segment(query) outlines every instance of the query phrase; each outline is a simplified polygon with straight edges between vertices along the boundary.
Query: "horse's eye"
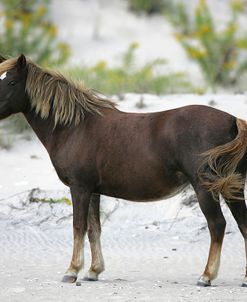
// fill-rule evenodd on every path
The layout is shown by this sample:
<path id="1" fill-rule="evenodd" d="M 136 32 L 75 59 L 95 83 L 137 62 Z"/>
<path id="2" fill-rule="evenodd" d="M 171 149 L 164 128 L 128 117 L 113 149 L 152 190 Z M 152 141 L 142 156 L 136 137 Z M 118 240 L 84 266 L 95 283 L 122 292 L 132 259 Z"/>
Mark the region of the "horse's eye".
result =
<path id="1" fill-rule="evenodd" d="M 16 83 L 14 80 L 11 81 L 7 84 L 10 85 L 14 86 Z"/>

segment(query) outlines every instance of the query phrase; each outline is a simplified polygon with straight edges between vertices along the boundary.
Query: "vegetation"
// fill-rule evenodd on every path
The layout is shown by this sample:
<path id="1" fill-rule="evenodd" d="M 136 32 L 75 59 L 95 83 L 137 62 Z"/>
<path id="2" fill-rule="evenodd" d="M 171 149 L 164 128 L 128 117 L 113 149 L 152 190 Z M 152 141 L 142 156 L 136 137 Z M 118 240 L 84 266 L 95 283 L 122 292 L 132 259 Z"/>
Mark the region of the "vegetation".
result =
<path id="1" fill-rule="evenodd" d="M 16 114 L 18 115 L 14 115 L 3 121 L 1 121 L 0 128 L 0 149 L 10 149 L 12 145 L 16 138 L 16 134 L 21 134 L 22 138 L 29 139 L 30 139 L 30 132 L 25 132 L 31 128 L 25 119 L 21 114 Z"/>
<path id="2" fill-rule="evenodd" d="M 218 85 L 227 87 L 236 84 L 247 70 L 247 32 L 243 33 L 240 30 L 238 22 L 239 16 L 244 10 L 244 1 L 240 0 L 231 1 L 231 17 L 223 30 L 218 30 L 218 29 L 208 8 L 206 0 L 200 0 L 198 6 L 196 7 L 194 19 L 190 19 L 189 15 L 184 6 L 180 3 L 177 7 L 177 15 L 172 20 L 178 30 L 176 36 L 186 51 L 189 57 L 197 63 L 198 63 L 208 84 L 213 88 Z"/>
<path id="3" fill-rule="evenodd" d="M 10 149 L 15 138 L 16 134 L 22 134 L 25 132 L 25 139 L 29 139 L 29 133 L 25 131 L 29 130 L 30 130 L 30 127 L 26 120 L 22 115 L 23 114 L 16 114 L 12 116 L 11 116 L 7 119 L 6 120 L 1 122 L 0 133 L 0 148 L 6 149 Z"/>
<path id="4" fill-rule="evenodd" d="M 48 17 L 49 11 L 49 4 L 50 0 L 39 1 L 37 0 L 1 0 L 2 7 L 2 11 L 0 11 L 0 22 L 1 26 L 0 35 L 0 53 L 10 56 L 16 56 L 22 53 L 32 58 L 36 62 L 43 65 L 58 65 L 64 63 L 67 59 L 69 55 L 69 48 L 67 44 L 62 42 L 57 42 L 57 27 L 51 22 L 50 22 Z"/>
<path id="5" fill-rule="evenodd" d="M 85 81 L 86 85 L 109 95 L 117 94 L 117 95 L 128 92 L 143 93 L 166 94 L 168 93 L 181 92 L 185 93 L 189 91 L 193 91 L 191 84 L 186 79 L 184 74 L 180 73 L 173 73 L 165 74 L 159 70 L 167 63 L 163 60 L 158 59 L 151 61 L 140 67 L 136 67 L 135 52 L 138 47 L 138 43 L 132 43 L 127 50 L 122 56 L 122 59 L 118 67 L 108 67 L 106 61 L 102 61 L 91 67 L 84 66 L 83 68 L 76 68 L 64 71 L 66 74 L 75 79 L 82 79 Z"/>
<path id="6" fill-rule="evenodd" d="M 31 203 L 47 203 L 52 204 L 63 203 L 67 203 L 65 204 L 70 205 L 72 204 L 71 200 L 66 197 L 56 198 L 48 198 L 44 197 L 42 198 L 38 196 L 41 195 L 42 195 L 43 191 L 42 191 L 38 188 L 33 188 L 29 193 L 27 197 L 27 200 Z"/>
<path id="7" fill-rule="evenodd" d="M 170 6 L 170 2 L 172 1 L 166 0 L 154 0 L 156 1 L 150 0 L 128 0 L 129 9 L 134 12 L 138 14 L 140 13 L 144 13 L 149 15 L 154 14 L 162 14 L 165 9 Z"/>
<path id="8" fill-rule="evenodd" d="M 30 129 L 30 127 L 25 118 L 20 114 L 16 114 L 12 116 L 6 121 L 6 125 L 10 132 L 15 133 L 21 133 L 29 129 Z"/>
<path id="9" fill-rule="evenodd" d="M 68 205 L 72 205 L 72 203 L 67 197 L 57 198 L 58 199 L 50 198 L 42 198 L 34 197 L 30 197 L 29 201 L 32 202 L 46 203 L 53 204 L 64 203 Z"/>

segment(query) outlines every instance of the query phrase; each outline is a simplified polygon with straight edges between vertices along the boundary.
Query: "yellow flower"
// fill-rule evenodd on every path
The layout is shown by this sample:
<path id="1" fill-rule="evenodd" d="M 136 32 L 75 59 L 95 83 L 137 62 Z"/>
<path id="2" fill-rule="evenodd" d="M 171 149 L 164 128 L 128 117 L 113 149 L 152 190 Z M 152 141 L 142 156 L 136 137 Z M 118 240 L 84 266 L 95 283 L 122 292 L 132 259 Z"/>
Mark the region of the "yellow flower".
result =
<path id="1" fill-rule="evenodd" d="M 60 51 L 60 53 L 63 58 L 67 58 L 70 54 L 70 48 L 68 44 L 66 43 L 61 42 L 57 44 L 57 46 Z"/>
<path id="2" fill-rule="evenodd" d="M 13 25 L 14 25 L 13 21 L 9 19 L 6 19 L 5 22 L 5 26 L 6 30 L 12 30 L 13 29 Z"/>
<path id="3" fill-rule="evenodd" d="M 211 26 L 206 25 L 202 26 L 200 32 L 201 30 L 202 35 L 203 34 L 210 32 L 211 28 L 209 27 Z"/>
<path id="4" fill-rule="evenodd" d="M 131 43 L 130 46 L 131 48 L 135 49 L 139 47 L 140 46 L 138 42 L 134 41 L 136 42 Z"/>
<path id="5" fill-rule="evenodd" d="M 58 43 L 58 48 L 62 51 L 69 51 L 69 45 L 67 43 L 63 43 L 62 42 Z"/>
<path id="6" fill-rule="evenodd" d="M 194 33 L 194 36 L 199 37 L 201 37 L 211 32 L 212 30 L 212 28 L 208 25 L 203 25 L 203 27 L 202 25 L 198 31 Z"/>
<path id="7" fill-rule="evenodd" d="M 247 39 L 240 39 L 237 41 L 237 45 L 239 48 L 246 49 L 247 49 Z"/>
<path id="8" fill-rule="evenodd" d="M 226 34 L 227 33 L 231 34 L 236 32 L 238 28 L 237 24 L 235 23 L 230 23 L 227 28 L 226 30 Z"/>
<path id="9" fill-rule="evenodd" d="M 206 50 L 202 50 L 191 47 L 190 46 L 187 50 L 187 51 L 192 58 L 198 59 L 203 58 L 207 56 L 207 52 Z"/>
<path id="10" fill-rule="evenodd" d="M 236 61 L 227 61 L 229 62 L 225 62 L 223 65 L 224 68 L 229 70 L 234 68 L 236 65 Z"/>
<path id="11" fill-rule="evenodd" d="M 207 4 L 206 0 L 200 0 L 199 3 L 199 5 L 198 5 L 200 9 L 204 8 Z"/>
<path id="12" fill-rule="evenodd" d="M 231 5 L 232 9 L 236 11 L 241 12 L 244 10 L 244 1 L 240 0 L 233 0 L 232 2 L 231 0 Z"/>
<path id="13" fill-rule="evenodd" d="M 47 12 L 47 8 L 43 5 L 41 5 L 37 10 L 37 14 L 39 17 L 43 17 L 46 13 Z"/>
<path id="14" fill-rule="evenodd" d="M 179 33 L 175 33 L 175 37 L 178 41 L 182 41 L 185 37 L 183 34 Z"/>
<path id="15" fill-rule="evenodd" d="M 31 21 L 31 14 L 23 14 L 22 17 L 22 21 L 25 27 L 28 27 Z"/>
<path id="16" fill-rule="evenodd" d="M 103 60 L 101 61 L 99 61 L 92 69 L 92 71 L 96 71 L 103 70 L 107 67 L 107 61 Z"/>
<path id="17" fill-rule="evenodd" d="M 205 94 L 205 89 L 201 87 L 197 87 L 196 89 L 195 87 L 195 93 L 199 95 L 201 95 Z"/>
<path id="18" fill-rule="evenodd" d="M 57 27 L 54 25 L 50 25 L 48 31 L 49 34 L 53 37 L 55 37 L 57 33 Z"/>
<path id="19" fill-rule="evenodd" d="M 206 0 L 200 0 L 200 1 L 197 7 L 196 8 L 196 13 L 197 15 L 201 13 L 206 7 L 207 5 Z"/>

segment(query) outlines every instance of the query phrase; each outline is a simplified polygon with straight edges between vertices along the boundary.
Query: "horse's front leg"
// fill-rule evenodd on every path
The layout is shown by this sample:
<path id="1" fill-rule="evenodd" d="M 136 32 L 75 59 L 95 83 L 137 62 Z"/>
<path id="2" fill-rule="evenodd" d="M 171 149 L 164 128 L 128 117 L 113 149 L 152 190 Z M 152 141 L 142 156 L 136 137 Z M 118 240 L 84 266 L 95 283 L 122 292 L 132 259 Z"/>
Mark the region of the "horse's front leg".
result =
<path id="1" fill-rule="evenodd" d="M 104 261 L 101 248 L 100 235 L 101 235 L 100 212 L 100 195 L 96 194 L 92 194 L 92 195 L 89 207 L 88 218 L 88 228 L 87 232 L 90 244 L 92 259 L 91 266 L 84 279 L 91 281 L 95 281 L 98 280 L 98 275 L 102 272 L 104 271 Z"/>
<path id="2" fill-rule="evenodd" d="M 73 227 L 74 241 L 72 258 L 71 263 L 69 267 L 62 280 L 64 282 L 72 283 L 76 281 L 78 273 L 83 267 L 84 263 L 84 240 L 87 229 L 87 222 L 88 210 L 90 201 L 91 193 L 83 187 L 74 186 L 70 188 L 71 192 L 73 207 Z"/>

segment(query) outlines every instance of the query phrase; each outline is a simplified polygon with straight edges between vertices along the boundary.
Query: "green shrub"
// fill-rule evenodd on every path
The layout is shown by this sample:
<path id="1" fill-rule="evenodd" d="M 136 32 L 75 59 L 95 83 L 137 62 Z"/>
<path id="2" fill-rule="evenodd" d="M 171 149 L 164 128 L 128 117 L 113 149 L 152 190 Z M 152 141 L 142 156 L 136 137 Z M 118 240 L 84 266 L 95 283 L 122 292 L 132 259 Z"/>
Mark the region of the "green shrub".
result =
<path id="1" fill-rule="evenodd" d="M 166 7 L 170 1 L 164 0 L 128 0 L 129 9 L 134 12 L 137 13 L 144 13 L 149 15 L 152 14 L 161 14 Z"/>
<path id="2" fill-rule="evenodd" d="M 2 11 L 0 11 L 0 23 L 4 25 L 0 30 L 0 53 L 10 56 L 18 56 L 21 52 L 30 57 L 39 64 L 46 65 L 57 65 L 65 62 L 69 55 L 69 48 L 66 43 L 58 42 L 56 38 L 57 36 L 57 29 L 55 25 L 50 22 L 48 16 L 49 12 L 48 9 L 50 0 L 39 1 L 35 0 L 1 0 L 2 7 Z"/>
<path id="3" fill-rule="evenodd" d="M 176 29 L 179 29 L 179 32 L 183 34 L 190 34 L 192 30 L 191 27 L 192 26 L 189 14 L 188 14 L 184 4 L 183 2 L 179 2 L 177 3 L 173 3 L 170 8 L 170 10 L 168 10 L 165 12 L 165 16 L 170 20 Z"/>
<path id="4" fill-rule="evenodd" d="M 20 114 L 16 114 L 3 121 L 1 121 L 0 126 L 0 148 L 9 149 L 10 149 L 13 143 L 16 139 L 16 135 L 18 134 L 22 134 L 22 138 L 29 139 L 29 132 L 25 132 L 30 130 L 30 127 L 25 118 Z"/>
<path id="5" fill-rule="evenodd" d="M 8 118 L 8 119 L 6 122 L 6 126 L 9 130 L 10 132 L 15 133 L 22 133 L 25 131 L 30 129 L 30 127 L 26 120 L 22 114 L 15 114 Z"/>
<path id="6" fill-rule="evenodd" d="M 132 43 L 123 55 L 119 66 L 115 67 L 108 67 L 106 61 L 101 61 L 92 67 L 74 68 L 69 70 L 66 70 L 65 73 L 75 79 L 83 79 L 86 85 L 109 95 L 117 94 L 117 95 L 128 92 L 163 94 L 178 92 L 184 92 L 184 93 L 193 91 L 191 84 L 186 79 L 184 74 L 175 72 L 173 73 L 163 74 L 157 70 L 165 66 L 166 62 L 163 60 L 158 59 L 151 61 L 140 67 L 135 67 L 135 51 L 138 47 L 138 43 Z"/>
<path id="7" fill-rule="evenodd" d="M 243 33 L 239 30 L 238 18 L 244 9 L 244 2 L 241 0 L 237 0 L 231 1 L 231 16 L 224 29 L 225 30 L 218 30 L 205 0 L 200 0 L 198 6 L 196 7 L 194 19 L 190 20 L 184 6 L 180 4 L 179 8 L 181 13 L 177 15 L 177 20 L 174 21 L 178 30 L 176 37 L 181 43 L 190 58 L 199 64 L 206 80 L 213 88 L 218 85 L 225 86 L 233 85 L 237 83 L 242 75 L 247 71 L 247 32 Z"/>

